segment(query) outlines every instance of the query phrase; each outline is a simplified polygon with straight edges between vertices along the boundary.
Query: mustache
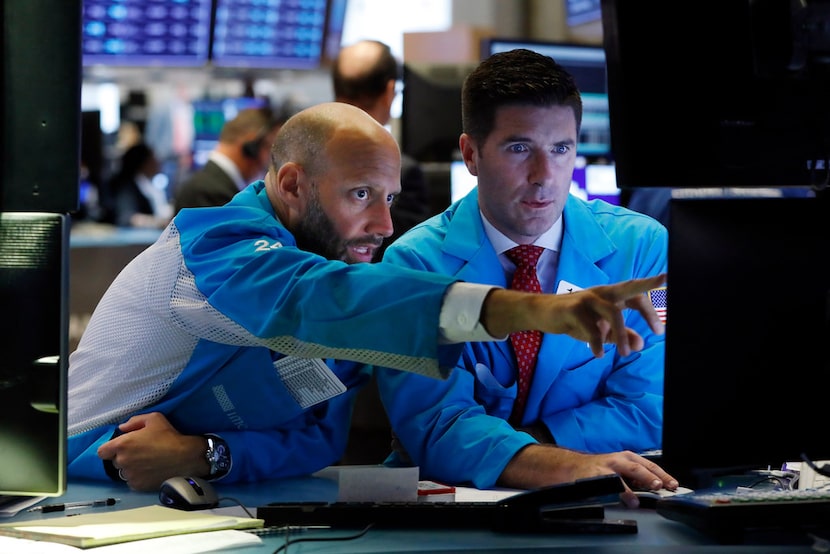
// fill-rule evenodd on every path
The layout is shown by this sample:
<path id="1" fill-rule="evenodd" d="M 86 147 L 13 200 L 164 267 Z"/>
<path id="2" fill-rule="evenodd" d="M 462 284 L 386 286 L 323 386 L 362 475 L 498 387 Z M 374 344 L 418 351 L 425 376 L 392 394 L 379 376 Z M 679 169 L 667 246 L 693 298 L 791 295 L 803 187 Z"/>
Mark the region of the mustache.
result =
<path id="1" fill-rule="evenodd" d="M 357 246 L 371 246 L 375 248 L 379 248 L 383 242 L 383 237 L 379 235 L 371 235 L 352 239 L 343 242 L 344 246 L 348 247 Z"/>

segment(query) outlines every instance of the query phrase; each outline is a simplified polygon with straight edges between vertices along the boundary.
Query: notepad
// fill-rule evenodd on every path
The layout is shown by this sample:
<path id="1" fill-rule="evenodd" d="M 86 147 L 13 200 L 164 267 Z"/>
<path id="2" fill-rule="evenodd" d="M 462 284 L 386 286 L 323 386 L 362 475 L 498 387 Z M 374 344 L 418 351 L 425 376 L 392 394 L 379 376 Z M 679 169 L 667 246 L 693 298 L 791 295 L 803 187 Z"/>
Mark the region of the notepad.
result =
<path id="1" fill-rule="evenodd" d="M 63 516 L 46 519 L 4 524 L 0 524 L 0 535 L 61 543 L 82 548 L 88 548 L 158 537 L 227 529 L 246 529 L 263 527 L 264 519 L 219 515 L 208 512 L 184 511 L 158 505 L 139 508 L 78 515 L 69 517 Z"/>

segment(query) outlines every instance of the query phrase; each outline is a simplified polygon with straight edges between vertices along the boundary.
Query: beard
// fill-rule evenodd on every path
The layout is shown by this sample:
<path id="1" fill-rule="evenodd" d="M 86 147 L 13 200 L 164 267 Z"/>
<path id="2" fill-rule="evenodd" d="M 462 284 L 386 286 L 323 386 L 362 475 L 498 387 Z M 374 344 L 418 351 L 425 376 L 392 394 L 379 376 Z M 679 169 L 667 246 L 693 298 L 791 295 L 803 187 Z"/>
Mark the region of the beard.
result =
<path id="1" fill-rule="evenodd" d="M 319 196 L 315 186 L 305 215 L 295 229 L 294 234 L 299 248 L 325 257 L 330 260 L 337 260 L 349 263 L 358 263 L 362 260 L 355 260 L 350 257 L 348 247 L 354 244 L 370 244 L 379 247 L 382 242 L 383 238 L 378 236 L 365 236 L 357 239 L 343 240 L 336 231 L 333 223 L 324 211 L 319 201 Z"/>

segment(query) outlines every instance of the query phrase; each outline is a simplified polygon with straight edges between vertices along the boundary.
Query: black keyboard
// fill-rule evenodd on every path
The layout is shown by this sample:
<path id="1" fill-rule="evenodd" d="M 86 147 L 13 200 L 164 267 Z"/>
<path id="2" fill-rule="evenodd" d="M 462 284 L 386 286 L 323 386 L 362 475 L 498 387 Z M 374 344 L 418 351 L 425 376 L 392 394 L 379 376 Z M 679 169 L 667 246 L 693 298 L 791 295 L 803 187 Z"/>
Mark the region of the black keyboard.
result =
<path id="1" fill-rule="evenodd" d="M 497 502 L 445 502 L 437 501 L 387 502 L 328 502 L 271 503 L 257 508 L 257 517 L 263 519 L 266 527 L 291 526 L 325 526 L 337 528 L 363 528 L 371 525 L 375 528 L 406 528 L 487 529 L 503 532 L 574 532 L 637 533 L 637 525 L 633 520 L 604 520 L 604 504 L 619 501 L 618 496 L 624 489 L 621 479 L 614 475 L 576 481 L 521 493 Z"/>
<path id="2" fill-rule="evenodd" d="M 681 494 L 659 499 L 655 506 L 656 512 L 666 518 L 684 523 L 724 543 L 741 543 L 750 533 L 777 531 L 787 532 L 818 531 L 830 529 L 830 490 L 807 489 L 803 490 L 753 490 L 747 491 Z"/>

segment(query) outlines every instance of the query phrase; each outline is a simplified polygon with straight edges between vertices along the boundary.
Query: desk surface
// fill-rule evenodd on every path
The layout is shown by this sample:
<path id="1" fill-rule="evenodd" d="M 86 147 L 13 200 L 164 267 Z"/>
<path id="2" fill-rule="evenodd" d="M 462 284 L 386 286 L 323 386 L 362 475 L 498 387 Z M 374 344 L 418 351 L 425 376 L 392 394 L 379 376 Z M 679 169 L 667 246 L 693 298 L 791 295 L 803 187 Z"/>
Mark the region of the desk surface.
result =
<path id="1" fill-rule="evenodd" d="M 670 549 L 672 553 L 780 553 L 782 545 L 723 545 L 680 523 L 664 519 L 649 509 L 632 510 L 621 507 L 606 507 L 606 518 L 635 519 L 638 523 L 638 533 L 633 535 L 549 535 L 509 534 L 472 530 L 371 530 L 359 539 L 347 541 L 304 542 L 289 546 L 287 554 L 314 553 L 324 554 L 371 553 L 403 553 L 426 552 L 447 554 L 477 552 L 504 553 L 549 551 L 588 552 L 599 554 L 615 552 L 656 554 Z M 278 480 L 255 484 L 229 485 L 215 484 L 221 498 L 220 507 L 236 506 L 238 501 L 251 509 L 272 502 L 290 502 L 316 500 L 333 501 L 337 496 L 336 484 L 331 480 L 309 477 L 297 479 Z M 110 497 L 121 498 L 120 502 L 112 507 L 76 509 L 71 513 L 90 513 L 95 511 L 131 508 L 158 503 L 158 494 L 134 492 L 119 484 L 84 482 L 70 482 L 63 497 L 44 499 L 45 504 L 64 502 L 86 501 Z M 263 536 L 263 545 L 238 550 L 248 554 L 272 553 L 285 542 L 282 535 Z M 321 538 L 344 537 L 355 533 L 341 530 L 303 532 L 303 538 Z M 8 521 L 38 520 L 49 517 L 62 517 L 55 514 L 28 513 L 24 511 Z M 815 552 L 806 541 L 804 545 L 786 547 L 788 553 Z"/>

